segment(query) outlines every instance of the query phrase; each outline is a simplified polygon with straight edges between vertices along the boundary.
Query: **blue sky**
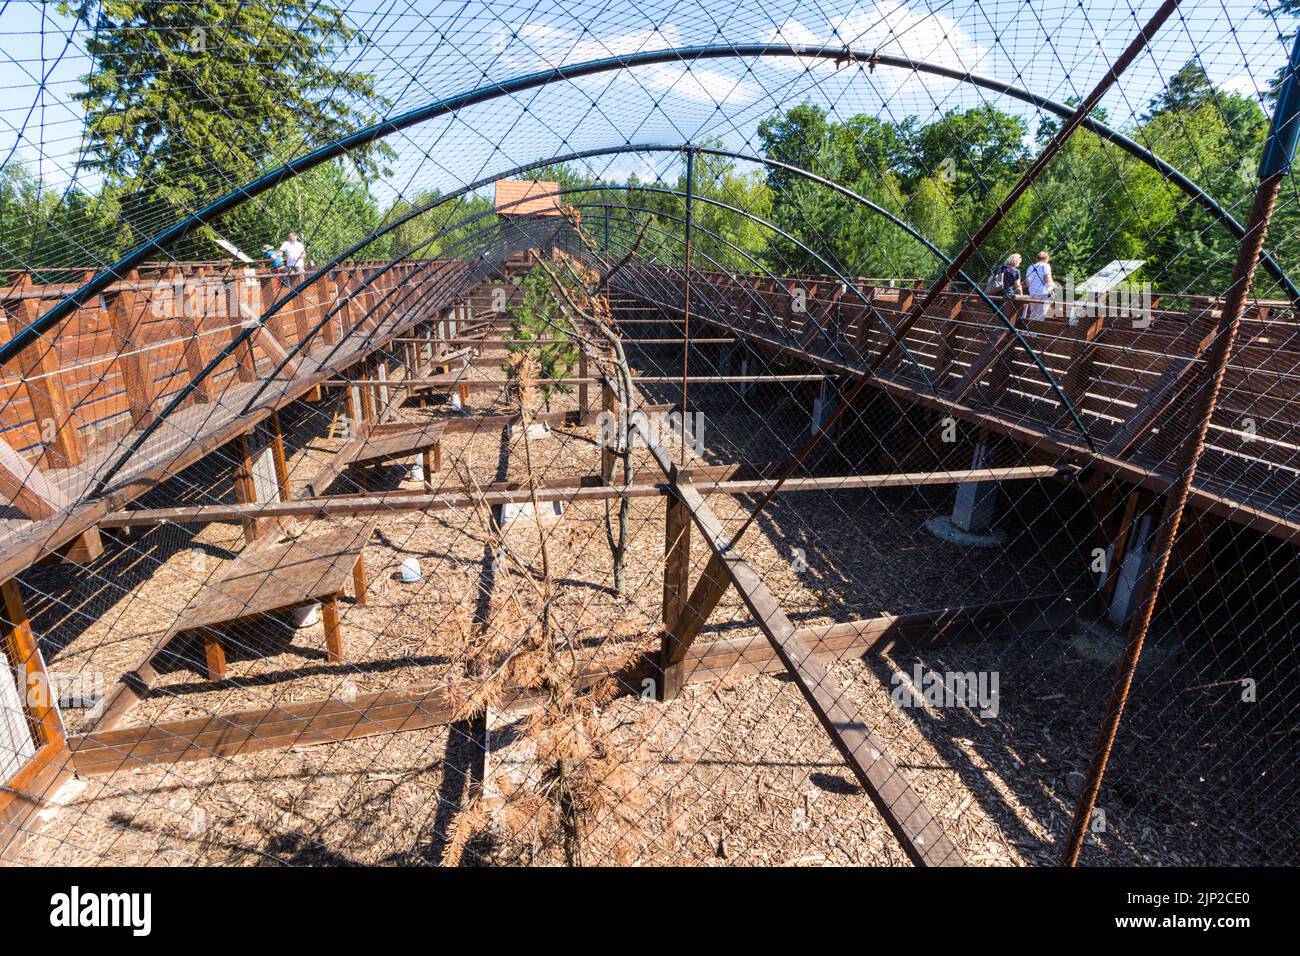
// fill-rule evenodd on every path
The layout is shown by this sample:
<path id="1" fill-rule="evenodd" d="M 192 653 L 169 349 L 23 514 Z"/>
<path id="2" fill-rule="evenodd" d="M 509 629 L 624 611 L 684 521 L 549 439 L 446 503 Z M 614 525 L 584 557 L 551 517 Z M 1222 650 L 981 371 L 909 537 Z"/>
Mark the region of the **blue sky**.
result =
<path id="1" fill-rule="evenodd" d="M 828 3 L 805 0 L 676 2 L 672 0 L 458 3 L 359 0 L 346 6 L 347 16 L 373 40 L 368 49 L 340 53 L 340 62 L 374 74 L 397 113 L 446 95 L 548 67 L 629 52 L 720 42 L 842 44 L 885 51 L 1011 80 L 1059 100 L 1086 92 L 1136 31 L 1134 16 L 1144 21 L 1159 4 L 1146 0 L 1137 6 L 1012 0 Z M 738 148 L 754 145 L 754 127 L 765 115 L 808 98 L 844 116 L 866 111 L 896 120 L 913 114 L 923 118 L 988 101 L 1021 113 L 1025 108 L 966 86 L 895 70 L 837 70 L 832 63 L 768 59 L 649 66 L 557 85 L 466 110 L 458 117 L 431 122 L 389 140 L 399 153 L 391 179 L 377 188 L 382 198 L 426 188 L 452 188 L 478 176 L 572 149 L 717 137 Z M 80 112 L 70 99 L 88 65 L 79 37 L 48 4 L 0 0 L 0 157 L 15 153 L 54 187 L 68 184 L 81 134 Z M 1141 112 L 1175 69 L 1197 52 L 1213 80 L 1239 93 L 1262 90 L 1285 57 L 1276 22 L 1250 2 L 1188 0 L 1104 103 L 1113 122 L 1122 125 Z M 628 156 L 595 167 L 610 176 L 648 175 L 673 160 Z"/>

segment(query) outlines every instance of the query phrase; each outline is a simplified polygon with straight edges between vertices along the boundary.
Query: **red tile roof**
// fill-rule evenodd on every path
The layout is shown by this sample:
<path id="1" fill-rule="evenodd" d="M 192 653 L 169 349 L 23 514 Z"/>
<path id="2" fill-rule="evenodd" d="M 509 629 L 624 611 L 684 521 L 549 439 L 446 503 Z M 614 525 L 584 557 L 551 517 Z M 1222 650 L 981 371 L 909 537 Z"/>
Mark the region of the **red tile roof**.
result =
<path id="1" fill-rule="evenodd" d="M 557 182 L 530 180 L 501 180 L 496 183 L 496 207 L 500 215 L 513 216 L 540 216 L 557 217 L 563 215 L 559 200 L 559 187 Z"/>

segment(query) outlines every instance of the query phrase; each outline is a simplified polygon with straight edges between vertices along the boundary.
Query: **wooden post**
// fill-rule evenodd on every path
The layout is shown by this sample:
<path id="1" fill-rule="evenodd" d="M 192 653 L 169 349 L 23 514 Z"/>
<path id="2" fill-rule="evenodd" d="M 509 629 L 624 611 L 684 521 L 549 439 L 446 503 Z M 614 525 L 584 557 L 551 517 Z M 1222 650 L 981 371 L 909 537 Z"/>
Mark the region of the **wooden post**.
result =
<path id="1" fill-rule="evenodd" d="M 319 322 L 320 308 L 318 297 L 319 286 L 314 283 L 303 288 L 299 293 L 297 306 L 294 310 L 294 326 L 299 343 L 306 341 L 315 325 Z M 310 353 L 310 345 L 304 350 Z"/>
<path id="2" fill-rule="evenodd" d="M 109 319 L 117 354 L 116 363 L 122 378 L 132 424 L 137 429 L 147 427 L 153 419 L 152 403 L 154 398 L 152 377 L 149 372 L 149 361 L 143 350 L 145 345 L 142 330 L 148 300 L 140 295 L 137 287 L 140 280 L 138 270 L 132 270 L 127 277 L 129 287 L 107 296 Z"/>
<path id="3" fill-rule="evenodd" d="M 367 386 L 363 386 L 359 390 L 360 407 L 359 411 L 360 419 L 358 426 L 358 432 L 361 426 L 367 425 L 376 419 L 376 397 L 373 389 Z M 361 363 L 361 374 L 367 379 L 372 378 L 371 370 L 373 366 L 373 360 L 367 359 Z"/>
<path id="4" fill-rule="evenodd" d="M 237 456 L 233 471 L 234 490 L 236 501 L 243 503 L 256 503 L 257 497 L 253 474 L 253 465 L 249 435 L 240 435 L 234 444 Z M 261 519 L 243 519 L 242 524 L 246 543 L 250 544 L 259 538 L 262 530 Z"/>
<path id="5" fill-rule="evenodd" d="M 18 355 L 15 362 L 28 393 L 36 425 L 44 446 L 43 454 L 37 463 L 46 468 L 73 468 L 85 460 L 85 446 L 64 388 L 59 357 L 55 344 L 57 331 L 41 335 Z M 21 320 L 30 325 L 40 317 L 40 304 L 38 299 L 23 299 L 20 310 Z"/>
<path id="6" fill-rule="evenodd" d="M 353 570 L 353 576 L 355 603 L 360 606 L 368 603 L 366 570 L 364 560 L 364 554 L 358 554 Z"/>
<path id="7" fill-rule="evenodd" d="M 213 681 L 219 681 L 225 679 L 227 672 L 227 661 L 222 642 L 221 632 L 216 627 L 204 627 L 202 630 L 208 678 Z"/>
<path id="8" fill-rule="evenodd" d="M 4 609 L 9 657 L 15 671 L 24 675 L 24 684 L 18 690 L 26 696 L 30 716 L 41 744 L 62 744 L 64 737 L 63 726 L 58 712 L 55 689 L 51 685 L 44 662 L 30 625 L 17 581 L 11 578 L 2 584 Z M 35 696 L 31 692 L 35 685 L 40 690 Z"/>
<path id="9" fill-rule="evenodd" d="M 690 552 L 690 513 L 680 496 L 675 491 L 667 497 L 665 532 L 665 553 L 663 607 L 664 628 L 661 641 L 661 669 L 659 695 L 661 701 L 674 700 L 678 695 L 683 682 L 684 658 L 685 647 L 681 647 L 676 635 L 686 607 Z"/>
<path id="10" fill-rule="evenodd" d="M 955 358 L 957 335 L 960 329 L 965 301 L 963 296 L 956 296 L 945 319 L 940 326 L 940 338 L 932 381 L 936 388 L 942 389 L 944 381 Z"/>
<path id="11" fill-rule="evenodd" d="M 240 286 L 239 320 L 230 324 L 229 335 L 231 342 L 239 337 L 245 330 L 248 325 L 259 321 L 270 301 L 269 297 L 271 293 L 268 278 L 255 282 L 255 288 Z M 256 379 L 256 355 L 253 342 L 254 337 L 250 336 L 232 355 L 236 379 L 241 382 L 250 382 Z"/>
<path id="12" fill-rule="evenodd" d="M 208 360 L 205 342 L 202 333 L 212 312 L 213 281 L 208 268 L 202 267 L 196 282 L 189 284 L 188 295 L 181 301 L 173 300 L 175 317 L 181 330 L 188 335 L 182 349 L 187 372 L 191 381 L 196 380 L 206 365 Z M 205 380 L 192 391 L 189 401 L 198 404 L 205 404 L 212 400 L 207 388 L 209 380 Z"/>
<path id="13" fill-rule="evenodd" d="M 335 309 L 322 328 L 321 335 L 325 345 L 333 347 L 340 339 L 339 320 L 341 312 L 338 308 L 340 288 L 333 278 L 334 273 L 320 279 L 319 286 L 322 291 L 321 297 L 323 313 L 328 313 Z"/>
<path id="14" fill-rule="evenodd" d="M 345 416 L 347 423 L 344 438 L 349 439 L 359 433 L 359 426 L 361 411 L 359 400 L 359 387 L 349 385 L 344 388 Z"/>
<path id="15" fill-rule="evenodd" d="M 321 602 L 323 624 L 328 663 L 336 664 L 344 661 L 344 650 L 342 641 L 337 601 L 338 595 L 331 595 Z"/>
<path id="16" fill-rule="evenodd" d="M 289 481 L 287 463 L 278 409 L 269 416 L 269 423 L 272 439 L 272 447 L 275 475 L 281 501 L 289 501 L 292 497 Z"/>
<path id="17" fill-rule="evenodd" d="M 1104 327 L 1105 318 L 1104 314 L 1092 318 L 1091 324 L 1074 326 L 1074 338 L 1070 345 L 1068 364 L 1060 388 L 1070 404 L 1081 416 L 1080 408 L 1088 388 L 1095 376 L 1095 356 Z M 1069 415 L 1068 409 L 1062 407 L 1060 417 L 1065 420 Z"/>

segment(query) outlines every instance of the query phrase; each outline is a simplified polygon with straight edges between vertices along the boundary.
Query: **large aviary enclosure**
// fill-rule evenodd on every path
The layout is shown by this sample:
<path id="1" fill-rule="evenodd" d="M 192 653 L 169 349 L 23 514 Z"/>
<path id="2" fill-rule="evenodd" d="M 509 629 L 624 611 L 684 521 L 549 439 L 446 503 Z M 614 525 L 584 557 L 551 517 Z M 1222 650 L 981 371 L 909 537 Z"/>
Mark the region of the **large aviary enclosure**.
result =
<path id="1" fill-rule="evenodd" d="M 1159 0 L 1107 5 L 1012 0 L 380 2 L 376 0 L 79 0 L 59 5 L 0 4 L 0 474 L 5 663 L 0 670 L 0 860 L 17 864 L 822 865 L 1295 864 L 1300 580 L 1300 196 L 1291 170 L 1300 106 L 1295 0 Z"/>

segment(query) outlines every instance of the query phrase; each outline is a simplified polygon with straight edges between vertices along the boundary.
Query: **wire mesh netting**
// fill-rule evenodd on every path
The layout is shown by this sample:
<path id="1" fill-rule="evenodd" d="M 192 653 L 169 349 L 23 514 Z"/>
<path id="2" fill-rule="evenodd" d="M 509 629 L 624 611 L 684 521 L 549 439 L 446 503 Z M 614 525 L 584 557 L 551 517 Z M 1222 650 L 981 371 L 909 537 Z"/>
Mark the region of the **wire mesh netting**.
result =
<path id="1" fill-rule="evenodd" d="M 484 3 L 162 0 L 0 3 L 0 297 L 7 331 L 0 347 L 0 557 L 8 666 L 0 675 L 0 859 L 25 864 L 881 864 L 973 865 L 1294 864 L 1300 503 L 1300 337 L 1294 269 L 1300 206 L 1286 155 L 1296 1 L 1120 3 L 1109 8 L 1052 2 Z"/>

